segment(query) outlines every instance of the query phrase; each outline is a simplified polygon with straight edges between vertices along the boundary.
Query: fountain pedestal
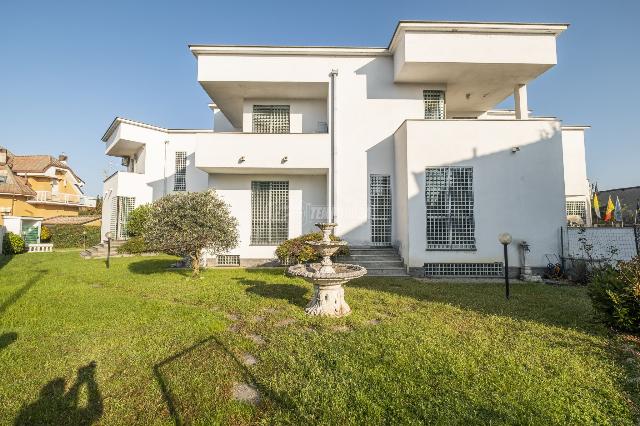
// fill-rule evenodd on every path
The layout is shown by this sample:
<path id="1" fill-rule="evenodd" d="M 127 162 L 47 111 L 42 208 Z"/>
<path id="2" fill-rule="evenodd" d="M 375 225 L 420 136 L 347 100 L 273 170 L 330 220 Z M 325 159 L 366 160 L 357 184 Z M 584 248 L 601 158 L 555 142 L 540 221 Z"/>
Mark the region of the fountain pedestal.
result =
<path id="1" fill-rule="evenodd" d="M 305 312 L 310 315 L 341 317 L 349 314 L 351 310 L 344 298 L 344 289 L 341 285 L 351 280 L 362 276 L 367 273 L 365 268 L 357 265 L 333 263 L 330 258 L 339 249 L 348 243 L 344 241 L 331 241 L 330 236 L 331 232 L 336 225 L 332 223 L 315 224 L 323 231 L 323 239 L 319 241 L 307 241 L 306 243 L 313 247 L 322 257 L 322 261 L 318 263 L 296 265 L 289 267 L 287 271 L 288 275 L 301 277 L 314 285 L 314 293 L 312 299 L 306 307 Z"/>

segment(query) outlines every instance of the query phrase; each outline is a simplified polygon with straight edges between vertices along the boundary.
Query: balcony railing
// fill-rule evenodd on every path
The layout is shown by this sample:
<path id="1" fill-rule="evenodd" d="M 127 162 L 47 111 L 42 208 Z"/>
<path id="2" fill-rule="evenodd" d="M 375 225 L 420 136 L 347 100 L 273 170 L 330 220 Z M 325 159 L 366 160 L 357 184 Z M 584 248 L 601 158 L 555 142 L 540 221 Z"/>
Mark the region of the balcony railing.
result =
<path id="1" fill-rule="evenodd" d="M 88 197 L 83 195 L 62 193 L 53 193 L 50 191 L 36 191 L 36 197 L 30 201 L 33 203 L 48 203 L 72 205 L 87 207 L 96 207 L 96 197 Z"/>

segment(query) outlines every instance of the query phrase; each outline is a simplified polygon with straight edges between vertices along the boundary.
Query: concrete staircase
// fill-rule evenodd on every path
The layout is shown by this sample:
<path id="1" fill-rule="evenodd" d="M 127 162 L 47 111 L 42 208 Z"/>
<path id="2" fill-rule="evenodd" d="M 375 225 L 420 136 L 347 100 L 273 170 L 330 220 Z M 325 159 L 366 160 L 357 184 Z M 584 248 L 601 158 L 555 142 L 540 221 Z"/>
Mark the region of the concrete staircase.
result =
<path id="1" fill-rule="evenodd" d="M 342 263 L 347 263 L 356 264 L 367 268 L 368 272 L 368 276 L 408 276 L 404 267 L 403 260 L 399 255 L 395 248 L 391 247 L 361 246 L 349 246 L 350 256 L 339 256 L 338 261 Z"/>
<path id="2" fill-rule="evenodd" d="M 107 245 L 106 241 L 101 243 L 82 251 L 79 255 L 85 259 L 107 258 Z M 124 244 L 126 240 L 111 240 L 111 256 L 120 256 L 117 252 L 117 248 Z"/>

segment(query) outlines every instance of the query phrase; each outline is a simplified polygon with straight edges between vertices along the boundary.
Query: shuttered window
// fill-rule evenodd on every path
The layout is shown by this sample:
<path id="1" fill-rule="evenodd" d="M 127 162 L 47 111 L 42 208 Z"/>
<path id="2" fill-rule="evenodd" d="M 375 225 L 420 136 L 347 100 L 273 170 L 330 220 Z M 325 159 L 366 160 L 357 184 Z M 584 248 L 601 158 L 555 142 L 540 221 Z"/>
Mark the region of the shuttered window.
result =
<path id="1" fill-rule="evenodd" d="M 253 105 L 253 133 L 290 133 L 290 105 Z"/>
<path id="2" fill-rule="evenodd" d="M 431 250 L 475 250 L 474 202 L 473 193 L 473 168 L 469 167 L 451 166 L 453 167 L 430 167 L 425 170 L 426 233 L 426 249 Z"/>
<path id="3" fill-rule="evenodd" d="M 424 118 L 438 120 L 445 119 L 445 92 L 440 90 L 423 90 L 424 110 Z"/>
<path id="4" fill-rule="evenodd" d="M 252 181 L 251 186 L 251 245 L 277 245 L 284 241 L 288 238 L 289 212 L 289 183 L 286 181 Z"/>
<path id="5" fill-rule="evenodd" d="M 182 151 L 175 152 L 175 164 L 174 187 L 174 191 L 186 191 L 186 152 Z"/>

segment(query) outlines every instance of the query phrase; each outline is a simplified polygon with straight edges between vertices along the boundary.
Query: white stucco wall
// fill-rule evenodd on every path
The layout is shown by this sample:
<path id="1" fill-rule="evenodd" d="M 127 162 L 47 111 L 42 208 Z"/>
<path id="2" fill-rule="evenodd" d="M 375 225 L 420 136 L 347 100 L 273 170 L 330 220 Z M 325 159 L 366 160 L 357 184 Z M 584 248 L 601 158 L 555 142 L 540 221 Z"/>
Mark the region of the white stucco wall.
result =
<path id="1" fill-rule="evenodd" d="M 290 105 L 290 133 L 318 133 L 318 122 L 327 122 L 327 103 L 326 99 L 245 99 L 243 106 L 243 132 L 253 132 L 252 119 L 254 105 Z"/>
<path id="2" fill-rule="evenodd" d="M 289 181 L 289 236 L 294 237 L 309 232 L 315 232 L 314 222 L 326 221 L 326 217 L 320 217 L 326 208 L 326 177 L 321 175 L 316 176 L 312 175 L 301 176 L 285 175 L 253 175 L 209 174 L 209 186 L 215 189 L 219 195 L 229 203 L 232 215 L 237 218 L 239 225 L 240 245 L 228 254 L 240 254 L 242 258 L 253 259 L 273 259 L 276 246 L 254 246 L 250 244 L 251 232 L 251 181 Z"/>
<path id="3" fill-rule="evenodd" d="M 532 266 L 546 266 L 545 254 L 559 252 L 559 228 L 565 224 L 562 136 L 559 122 L 527 120 L 459 120 L 435 121 L 408 121 L 404 124 L 406 128 L 407 162 L 406 174 L 398 179 L 406 179 L 408 188 L 408 235 L 409 255 L 404 259 L 410 267 L 420 267 L 426 262 L 490 262 L 502 260 L 502 248 L 497 239 L 501 232 L 510 232 L 515 242 L 509 248 L 513 266 L 519 266 L 517 242 L 524 240 L 531 244 L 531 252 L 528 257 Z M 460 165 L 473 167 L 474 208 L 476 251 L 426 251 L 425 184 L 425 166 Z M 397 132 L 396 143 L 402 146 L 404 134 Z M 520 148 L 516 153 L 512 152 L 514 147 Z"/>

